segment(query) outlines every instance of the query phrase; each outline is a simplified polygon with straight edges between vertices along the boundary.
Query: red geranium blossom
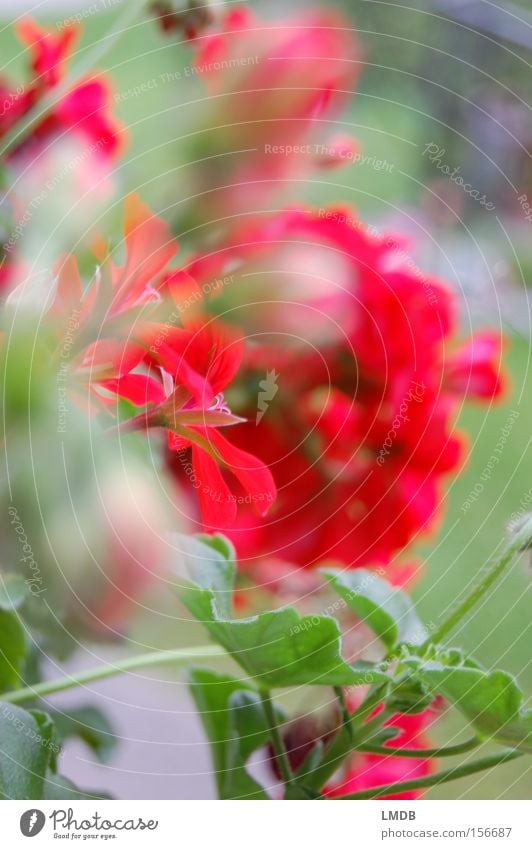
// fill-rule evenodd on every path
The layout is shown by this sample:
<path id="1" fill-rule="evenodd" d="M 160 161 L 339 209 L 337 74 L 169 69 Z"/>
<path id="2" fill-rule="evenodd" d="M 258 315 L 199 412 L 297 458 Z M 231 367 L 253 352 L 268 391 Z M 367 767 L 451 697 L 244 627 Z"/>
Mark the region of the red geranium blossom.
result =
<path id="1" fill-rule="evenodd" d="M 101 263 L 92 285 L 84 294 L 76 262 L 72 257 L 64 257 L 57 266 L 57 289 L 50 312 L 50 318 L 62 325 L 76 311 L 79 343 L 71 358 L 71 370 L 80 394 L 83 384 L 88 389 L 92 409 L 113 409 L 118 395 L 144 410 L 125 424 L 143 429 L 162 428 L 168 432 L 168 449 L 179 453 L 185 473 L 193 474 L 204 524 L 208 527 L 224 525 L 235 519 L 237 503 L 221 469 L 231 472 L 263 516 L 275 497 L 275 486 L 271 472 L 253 454 L 236 446 L 223 436 L 219 429 L 243 421 L 229 411 L 222 393 L 234 378 L 242 360 L 243 342 L 239 334 L 215 319 L 196 323 L 177 306 L 185 294 L 201 295 L 190 275 L 179 272 L 168 272 L 167 265 L 177 251 L 177 246 L 166 224 L 133 195 L 125 202 L 125 263 L 117 267 L 101 242 L 95 248 Z M 176 298 L 173 322 L 160 322 L 162 291 Z"/>
<path id="2" fill-rule="evenodd" d="M 243 561 L 265 558 L 281 559 L 306 567 L 333 558 L 351 566 L 387 562 L 421 531 L 431 530 L 438 513 L 444 476 L 458 469 L 462 457 L 461 440 L 453 429 L 454 417 L 466 397 L 484 400 L 498 397 L 502 391 L 499 338 L 484 332 L 457 348 L 454 297 L 442 282 L 418 270 L 399 238 L 371 233 L 356 221 L 351 210 L 334 209 L 320 213 L 292 210 L 241 228 L 214 250 L 192 262 L 187 269 L 202 284 L 233 272 L 243 284 L 216 291 L 210 309 L 226 311 L 253 336 L 246 352 L 246 369 L 239 374 L 240 387 L 258 387 L 265 374 L 273 369 L 278 376 L 278 389 L 265 416 L 256 418 L 257 393 L 239 393 L 245 400 L 237 410 L 249 421 L 237 431 L 238 444 L 246 451 L 253 447 L 274 474 L 280 495 L 268 521 L 260 522 L 242 510 L 236 528 L 229 530 Z"/>
<path id="3" fill-rule="evenodd" d="M 29 136 L 22 138 L 11 153 L 12 157 L 31 148 L 33 155 L 35 144 L 67 132 L 73 132 L 98 145 L 98 149 L 104 156 L 115 156 L 119 151 L 121 128 L 109 112 L 109 93 L 107 81 L 102 75 L 92 76 L 88 79 L 77 82 L 73 88 L 61 97 L 44 118 L 36 123 Z M 25 114 L 51 92 L 65 76 L 69 57 L 81 29 L 74 25 L 64 27 L 59 33 L 41 28 L 32 19 L 24 19 L 18 24 L 17 31 L 20 38 L 30 50 L 32 77 L 29 82 L 16 88 L 7 82 L 0 80 L 0 96 L 4 106 L 0 120 L 0 138 L 16 125 Z"/>
<path id="4" fill-rule="evenodd" d="M 79 26 L 67 26 L 59 33 L 43 29 L 30 19 L 23 19 L 17 26 L 18 36 L 27 45 L 31 59 L 30 80 L 17 86 L 0 77 L 0 149 L 7 133 L 20 133 L 11 139 L 5 158 L 12 171 L 9 182 L 10 187 L 3 200 L 13 220 L 12 232 L 4 245 L 0 263 L 0 291 L 23 280 L 30 261 L 20 256 L 17 228 L 23 220 L 34 193 L 72 173 L 71 180 L 78 181 L 72 191 L 75 196 L 83 196 L 92 185 L 99 187 L 100 195 L 104 195 L 111 162 L 119 154 L 124 132 L 109 110 L 110 91 L 104 75 L 93 75 L 80 81 L 56 99 L 27 131 L 21 126 L 24 118 L 34 107 L 42 105 L 46 97 L 53 97 L 58 85 L 65 78 L 68 60 L 79 33 Z M 84 168 L 75 167 L 79 158 Z M 65 167 L 64 158 L 69 159 Z"/>
<path id="5" fill-rule="evenodd" d="M 286 187 L 287 181 L 300 178 L 316 167 L 327 167 L 339 158 L 339 140 L 328 141 L 330 122 L 354 90 L 359 71 L 359 47 L 347 20 L 335 11 L 315 9 L 293 18 L 262 20 L 248 8 L 240 7 L 228 10 L 215 31 L 199 36 L 195 41 L 194 70 L 205 82 L 209 95 L 208 122 L 205 126 L 201 160 L 193 171 L 194 194 L 204 206 L 199 210 L 202 221 L 256 210 L 263 200 Z M 344 136 L 340 145 L 343 153 L 352 146 Z"/>

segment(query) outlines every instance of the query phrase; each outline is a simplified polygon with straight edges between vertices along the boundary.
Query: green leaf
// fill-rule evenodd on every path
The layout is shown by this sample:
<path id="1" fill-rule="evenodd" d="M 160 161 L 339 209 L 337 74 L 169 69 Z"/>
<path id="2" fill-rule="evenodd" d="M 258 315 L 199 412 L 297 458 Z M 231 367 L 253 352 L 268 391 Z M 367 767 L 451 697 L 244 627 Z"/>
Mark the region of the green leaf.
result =
<path id="1" fill-rule="evenodd" d="M 34 718 L 38 726 L 41 737 L 41 745 L 45 747 L 49 752 L 49 766 L 54 772 L 57 768 L 57 759 L 61 749 L 61 743 L 54 722 L 49 714 L 40 710 L 31 710 L 27 712 Z"/>
<path id="2" fill-rule="evenodd" d="M 407 674 L 391 685 L 387 702 L 387 706 L 396 713 L 411 714 L 419 713 L 429 707 L 433 700 L 433 696 L 428 685 L 417 676 L 413 674 Z"/>
<path id="3" fill-rule="evenodd" d="M 44 781 L 50 764 L 53 760 L 53 752 L 50 747 L 50 730 L 42 715 L 36 716 L 12 704 L 0 702 L 0 799 L 43 799 Z"/>
<path id="4" fill-rule="evenodd" d="M 122 397 L 118 397 L 117 402 L 113 408 L 117 416 L 118 420 L 122 423 L 137 415 L 139 409 L 130 401 Z"/>
<path id="5" fill-rule="evenodd" d="M 194 582 L 182 591 L 182 600 L 191 613 L 200 620 L 213 639 L 225 648 L 246 672 L 266 688 L 314 684 L 338 686 L 369 684 L 387 680 L 381 665 L 361 661 L 351 665 L 341 657 L 341 633 L 337 621 L 327 616 L 301 616 L 295 608 L 287 607 L 238 620 L 232 618 L 231 602 L 235 572 L 234 556 L 226 541 L 218 536 L 208 541 L 193 539 L 187 543 L 186 562 Z"/>
<path id="6" fill-rule="evenodd" d="M 27 596 L 28 590 L 25 580 L 21 575 L 13 573 L 4 574 L 0 573 L 0 610 L 5 611 L 10 611 L 19 608 Z"/>
<path id="7" fill-rule="evenodd" d="M 99 791 L 94 791 L 80 790 L 67 778 L 61 775 L 50 772 L 45 777 L 43 798 L 47 800 L 62 800 L 66 799 L 81 800 L 107 800 L 113 798 L 106 793 Z"/>
<path id="8" fill-rule="evenodd" d="M 25 629 L 16 611 L 0 609 L 0 692 L 5 692 L 18 686 L 20 678 L 20 673 L 28 647 Z"/>
<path id="9" fill-rule="evenodd" d="M 191 691 L 210 744 L 219 797 L 223 799 L 268 799 L 262 787 L 251 777 L 245 768 L 245 764 L 252 752 L 266 743 L 269 734 L 259 695 L 237 679 L 204 669 L 193 669 L 190 676 Z"/>
<path id="10" fill-rule="evenodd" d="M 80 738 L 93 751 L 100 761 L 107 762 L 116 748 L 117 739 L 112 726 L 104 713 L 94 706 L 83 706 L 73 709 L 67 708 L 62 712 L 52 710 L 51 715 L 60 738 L 64 741 L 73 737 Z"/>
<path id="11" fill-rule="evenodd" d="M 266 743 L 269 738 L 269 730 L 266 723 L 261 697 L 254 691 L 240 689 L 230 694 L 228 701 L 228 708 L 232 718 L 232 723 L 238 739 L 238 755 L 245 763 L 251 754 Z M 277 720 L 283 722 L 284 716 L 277 707 L 276 712 Z"/>
<path id="12" fill-rule="evenodd" d="M 185 588 L 183 595 L 183 601 L 194 616 L 205 624 L 211 620 L 214 614 L 222 619 L 232 619 L 232 597 L 236 570 L 234 560 L 234 550 L 229 542 L 219 535 L 197 537 L 180 535 L 180 542 L 190 574 L 196 586 Z"/>
<path id="13" fill-rule="evenodd" d="M 523 695 L 514 678 L 509 674 L 499 670 L 488 672 L 474 666 L 447 666 L 435 661 L 421 662 L 416 658 L 410 662 L 416 671 L 416 675 L 430 688 L 433 693 L 442 695 L 449 701 L 456 706 L 474 727 L 480 737 L 511 745 L 532 753 L 532 711 L 523 708 Z"/>
<path id="14" fill-rule="evenodd" d="M 320 570 L 354 613 L 370 628 L 389 650 L 399 643 L 408 643 L 414 645 L 422 644 L 426 639 L 427 633 L 416 613 L 413 605 L 408 595 L 380 578 L 374 573 L 364 569 L 358 569 L 350 571 L 327 569 Z"/>

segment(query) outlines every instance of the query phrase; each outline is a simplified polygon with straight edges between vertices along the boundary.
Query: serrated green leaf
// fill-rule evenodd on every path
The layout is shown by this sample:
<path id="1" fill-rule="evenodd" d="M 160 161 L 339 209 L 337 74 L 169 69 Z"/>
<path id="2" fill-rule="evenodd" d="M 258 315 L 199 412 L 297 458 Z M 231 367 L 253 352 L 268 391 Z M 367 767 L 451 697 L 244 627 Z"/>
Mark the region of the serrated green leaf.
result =
<path id="1" fill-rule="evenodd" d="M 28 644 L 24 627 L 15 609 L 10 611 L 0 609 L 0 693 L 17 687 L 20 679 L 20 673 L 26 653 Z"/>
<path id="2" fill-rule="evenodd" d="M 201 537 L 187 536 L 180 536 L 180 543 L 187 567 L 196 587 L 185 588 L 182 598 L 192 614 L 204 624 L 212 619 L 214 610 L 216 616 L 225 619 L 232 619 L 232 598 L 235 575 L 234 551 L 229 542 L 219 535 L 209 537 L 202 535 Z"/>
<path id="3" fill-rule="evenodd" d="M 523 694 L 513 677 L 509 674 L 499 670 L 488 672 L 474 666 L 446 666 L 436 661 L 420 662 L 414 659 L 411 663 L 420 679 L 430 688 L 433 693 L 442 695 L 459 709 L 473 726 L 481 738 L 494 739 L 501 743 L 509 744 L 532 753 L 532 711 L 523 709 Z"/>
<path id="4" fill-rule="evenodd" d="M 252 752 L 267 742 L 268 730 L 258 694 L 236 679 L 204 669 L 193 669 L 190 676 L 191 691 L 201 720 L 210 743 L 219 797 L 223 799 L 268 799 L 262 787 L 250 776 L 245 767 L 246 761 Z"/>
<path id="5" fill-rule="evenodd" d="M 364 569 L 357 569 L 351 571 L 328 569 L 320 570 L 326 577 L 348 606 L 379 638 L 388 650 L 403 642 L 418 646 L 426 640 L 427 634 L 408 595 L 380 578 L 374 573 Z"/>
<path id="6" fill-rule="evenodd" d="M 295 608 L 289 607 L 268 611 L 247 619 L 232 619 L 231 601 L 235 571 L 234 560 L 228 560 L 220 551 L 220 538 L 215 538 L 215 544 L 196 539 L 189 541 L 186 560 L 193 583 L 184 589 L 181 595 L 183 602 L 192 614 L 199 619 L 215 641 L 224 647 L 247 673 L 264 687 L 279 687 L 312 684 L 339 686 L 371 684 L 388 679 L 380 665 L 361 661 L 351 665 L 341 657 L 341 631 L 335 619 L 325 616 L 301 616 Z"/>
<path id="7" fill-rule="evenodd" d="M 43 741 L 44 722 L 39 721 L 30 713 L 12 704 L 0 702 L 0 799 L 43 799 L 44 782 L 51 759 L 51 749 Z"/>
<path id="8" fill-rule="evenodd" d="M 62 712 L 52 710 L 51 715 L 60 738 L 64 741 L 73 737 L 81 739 L 96 755 L 100 761 L 107 762 L 115 749 L 117 740 L 114 730 L 105 714 L 100 710 L 92 706 L 84 706 L 72 709 L 66 709 Z"/>
<path id="9" fill-rule="evenodd" d="M 21 575 L 14 573 L 10 573 L 4 574 L 0 573 L 0 610 L 7 611 L 18 609 L 24 601 L 28 594 L 28 589 L 25 580 Z"/>

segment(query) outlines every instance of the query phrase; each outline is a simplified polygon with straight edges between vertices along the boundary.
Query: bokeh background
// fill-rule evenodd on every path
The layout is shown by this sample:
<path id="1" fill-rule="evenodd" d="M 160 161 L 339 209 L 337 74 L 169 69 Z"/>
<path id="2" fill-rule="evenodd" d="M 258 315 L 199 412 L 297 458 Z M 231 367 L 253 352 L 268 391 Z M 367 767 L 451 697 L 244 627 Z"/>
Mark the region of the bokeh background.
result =
<path id="1" fill-rule="evenodd" d="M 532 284 L 532 226 L 518 197 L 526 195 L 532 205 L 532 10 L 530 3 L 436 0 L 402 3 L 377 0 L 336 0 L 359 34 L 361 73 L 358 89 L 336 129 L 356 136 L 366 158 L 340 171 L 327 171 L 298 186 L 298 195 L 319 206 L 346 201 L 379 230 L 392 228 L 409 235 L 415 262 L 445 278 L 459 295 L 463 328 L 487 326 L 505 329 L 507 367 L 511 377 L 504 403 L 490 409 L 468 407 L 459 420 L 469 442 L 466 468 L 448 484 L 446 514 L 435 539 L 413 552 L 426 563 L 425 575 L 414 591 L 426 622 L 436 621 L 499 549 L 510 516 L 532 510 L 531 438 L 532 428 L 529 288 Z M 114 111 L 128 128 L 127 151 L 116 172 L 120 195 L 135 189 L 157 210 L 169 210 L 183 251 L 186 255 L 192 213 L 180 196 L 188 164 L 201 142 L 202 88 L 197 79 L 166 80 L 191 64 L 187 49 L 161 37 L 154 22 L 146 19 L 130 28 L 99 66 L 114 78 Z M 115 679 L 57 699 L 57 704 L 75 704 L 95 695 L 119 728 L 121 742 L 111 764 L 98 765 L 81 743 L 68 744 L 61 770 L 83 786 L 104 789 L 127 798 L 205 798 L 214 795 L 207 746 L 184 687 L 167 671 Z M 528 696 L 532 694 L 531 566 L 523 557 L 457 636 L 487 668 L 502 666 L 516 675 Z M 431 798 L 531 798 L 532 768 L 525 758 L 489 774 L 449 784 L 429 794 Z M 41 22 L 56 26 L 83 6 L 68 2 L 27 3 L 0 0 L 0 70 L 15 77 L 23 73 L 23 55 L 9 25 L 27 9 Z M 87 15 L 76 61 L 82 61 L 94 45 L 102 42 L 125 3 L 101 0 L 97 13 Z M 169 600 L 167 624 L 154 629 L 149 615 L 135 623 L 134 639 L 141 645 L 175 645 L 178 640 L 203 642 L 203 634 L 179 634 Z M 424 150 L 436 144 L 443 162 L 455 169 L 495 208 L 489 211 L 441 173 Z M 92 645 L 68 663 L 77 669 L 115 656 L 115 650 Z M 286 13 L 286 3 L 253 0 L 248 4 L 265 18 Z M 461 720 L 444 717 L 437 732 L 442 743 L 462 734 Z M 486 462 L 503 438 L 501 462 L 486 474 Z M 293 0 L 289 9 L 310 8 L 312 3 Z"/>

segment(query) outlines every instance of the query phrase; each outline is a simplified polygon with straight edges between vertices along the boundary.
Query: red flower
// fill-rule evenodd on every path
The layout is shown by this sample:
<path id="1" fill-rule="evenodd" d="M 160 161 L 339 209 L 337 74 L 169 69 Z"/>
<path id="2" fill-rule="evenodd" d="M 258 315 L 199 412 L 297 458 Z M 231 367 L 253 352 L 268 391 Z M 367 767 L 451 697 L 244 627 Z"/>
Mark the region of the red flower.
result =
<path id="1" fill-rule="evenodd" d="M 423 758 L 421 752 L 419 758 L 378 755 L 363 753 L 355 753 L 348 762 L 342 778 L 325 788 L 325 795 L 331 798 L 339 797 L 388 784 L 422 778 L 434 772 L 434 760 Z M 430 709 L 417 714 L 397 714 L 386 721 L 385 725 L 401 729 L 399 734 L 384 745 L 394 749 L 408 748 L 412 749 L 425 748 L 428 743 L 424 733 L 434 716 Z M 393 799 L 415 799 L 422 795 L 422 791 L 409 791 L 380 798 Z"/>
<path id="2" fill-rule="evenodd" d="M 121 128 L 109 114 L 109 95 L 107 83 L 103 76 L 91 76 L 90 79 L 78 82 L 73 89 L 63 96 L 46 116 L 32 128 L 29 138 L 22 138 L 10 154 L 11 158 L 34 149 L 36 144 L 42 145 L 43 141 L 70 132 L 78 134 L 97 147 L 99 154 L 108 157 L 116 155 L 119 149 Z M 65 75 L 68 60 L 79 34 L 79 26 L 67 26 L 59 33 L 43 29 L 30 19 L 25 19 L 17 25 L 17 34 L 30 50 L 33 78 L 26 84 L 14 89 L 0 82 L 0 93 L 4 106 L 0 120 L 0 137 L 17 124 L 23 116 L 60 82 Z"/>
<path id="3" fill-rule="evenodd" d="M 20 206 L 20 216 L 24 215 L 29 200 L 23 196 L 28 192 L 31 196 L 49 181 L 62 180 L 66 172 L 73 184 L 72 192 L 76 197 L 83 196 L 94 186 L 98 186 L 100 196 L 105 195 L 110 163 L 121 147 L 122 129 L 109 112 L 109 89 L 105 76 L 94 76 L 80 81 L 56 101 L 51 109 L 25 133 L 21 131 L 4 158 L 14 170 L 10 182 L 14 187 L 5 198 L 16 211 Z M 42 29 L 29 18 L 18 23 L 17 34 L 30 50 L 32 76 L 28 82 L 15 87 L 7 81 L 0 80 L 0 140 L 11 131 L 16 131 L 23 118 L 49 94 L 65 76 L 68 59 L 78 36 L 79 28 L 75 26 L 66 27 L 59 33 Z M 13 251 L 18 238 L 13 223 L 13 231 L 6 243 L 0 265 L 0 290 L 14 287 L 24 279 L 19 245 L 15 257 Z M 64 168 L 65 154 L 71 160 L 58 178 L 57 168 Z M 78 156 L 83 168 L 76 167 Z M 53 142 L 64 143 L 56 148 Z"/>
<path id="4" fill-rule="evenodd" d="M 197 38 L 194 69 L 205 81 L 210 95 L 209 126 L 205 128 L 201 162 L 194 174 L 194 192 L 207 192 L 201 219 L 210 221 L 216 213 L 223 217 L 243 211 L 254 211 L 264 198 L 285 187 L 287 180 L 299 178 L 317 166 L 327 166 L 339 155 L 335 140 L 330 155 L 323 132 L 327 130 L 329 121 L 352 93 L 358 74 L 358 46 L 347 21 L 334 11 L 312 11 L 293 19 L 262 21 L 249 9 L 242 7 L 228 11 L 216 32 Z"/>
<path id="5" fill-rule="evenodd" d="M 275 486 L 271 473 L 253 454 L 232 444 L 220 433 L 219 428 L 240 423 L 241 419 L 232 415 L 223 398 L 223 391 L 232 381 L 241 363 L 244 346 L 240 334 L 214 320 L 194 323 L 187 311 L 178 307 L 186 294 L 201 298 L 201 294 L 190 276 L 179 271 L 170 273 L 165 269 L 178 248 L 165 222 L 158 218 L 134 195 L 125 202 L 125 264 L 117 267 L 100 243 L 96 248 L 101 265 L 89 291 L 84 295 L 76 263 L 70 256 L 62 259 L 57 268 L 57 289 L 49 318 L 61 324 L 76 310 L 78 333 L 83 342 L 71 358 L 73 376 L 87 388 L 98 409 L 112 409 L 120 396 L 143 410 L 129 421 L 129 427 L 165 429 L 168 433 L 168 448 L 179 455 L 184 473 L 197 491 L 204 525 L 208 527 L 228 525 L 235 518 L 238 498 L 232 494 L 225 477 L 226 472 L 232 473 L 260 514 L 264 515 L 275 497 Z M 174 322 L 160 323 L 159 317 L 163 294 L 175 298 Z"/>
<path id="6" fill-rule="evenodd" d="M 31 67 L 35 75 L 34 90 L 40 89 L 44 91 L 56 85 L 64 74 L 66 63 L 78 37 L 79 29 L 75 26 L 65 27 L 61 32 L 47 31 L 41 28 L 31 19 L 27 18 L 19 22 L 16 29 L 19 38 L 31 51 Z"/>
<path id="7" fill-rule="evenodd" d="M 500 341 L 492 334 L 482 334 L 456 349 L 453 296 L 441 282 L 418 270 L 397 237 L 371 234 L 346 210 L 330 210 L 319 215 L 295 209 L 238 230 L 214 251 L 193 261 L 187 270 L 202 284 L 236 271 L 242 284 L 216 290 L 210 309 L 228 311 L 255 338 L 239 377 L 244 401 L 237 410 L 249 420 L 236 433 L 240 447 L 256 450 L 274 474 L 280 495 L 267 523 L 258 521 L 242 510 L 237 528 L 230 532 L 243 561 L 263 558 L 282 559 L 301 566 L 311 566 L 331 557 L 351 566 L 386 563 L 420 532 L 431 530 L 437 517 L 444 475 L 457 470 L 461 461 L 461 440 L 453 428 L 455 415 L 466 395 L 481 400 L 497 398 L 501 392 Z M 266 415 L 256 421 L 257 391 L 245 396 L 246 387 L 258 387 L 265 373 L 273 368 L 279 375 L 277 392 Z"/>

